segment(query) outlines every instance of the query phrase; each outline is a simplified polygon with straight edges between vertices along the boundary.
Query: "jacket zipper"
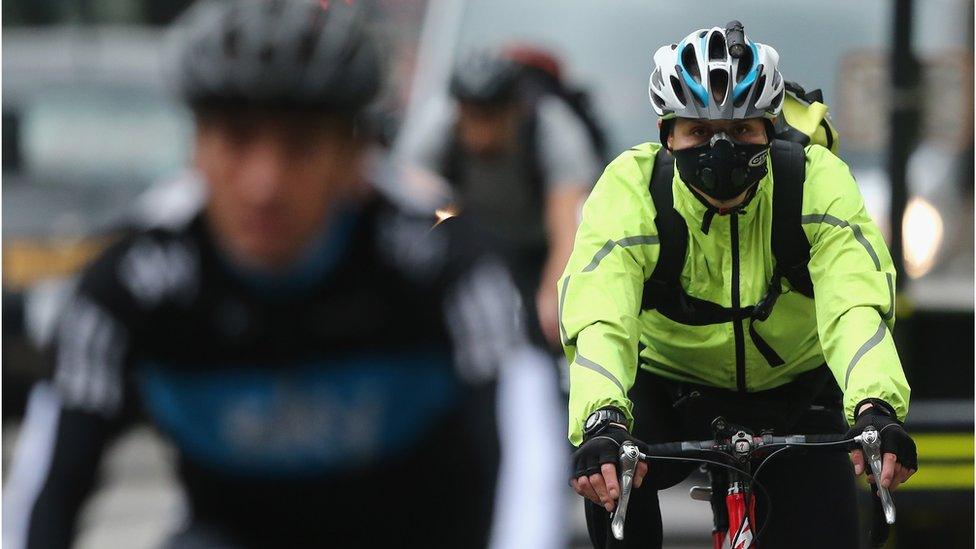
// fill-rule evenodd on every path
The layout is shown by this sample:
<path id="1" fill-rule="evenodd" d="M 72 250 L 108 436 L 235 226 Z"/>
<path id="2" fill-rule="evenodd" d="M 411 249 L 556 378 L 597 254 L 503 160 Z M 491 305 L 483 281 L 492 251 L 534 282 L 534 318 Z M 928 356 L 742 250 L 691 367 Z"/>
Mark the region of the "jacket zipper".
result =
<path id="1" fill-rule="evenodd" d="M 740 268 L 738 222 L 738 212 L 734 210 L 731 214 L 731 241 L 732 255 L 731 294 L 733 314 L 733 323 L 736 369 L 736 379 L 738 392 L 746 392 L 745 357 L 744 336 L 740 308 L 741 304 L 740 289 Z"/>

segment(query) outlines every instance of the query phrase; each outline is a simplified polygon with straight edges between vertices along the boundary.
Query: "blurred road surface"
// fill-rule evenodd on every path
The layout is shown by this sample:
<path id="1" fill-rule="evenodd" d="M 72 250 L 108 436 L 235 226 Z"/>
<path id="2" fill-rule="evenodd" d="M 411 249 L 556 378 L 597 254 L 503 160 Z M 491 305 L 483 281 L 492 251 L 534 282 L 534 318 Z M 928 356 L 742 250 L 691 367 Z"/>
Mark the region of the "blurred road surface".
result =
<path id="1" fill-rule="evenodd" d="M 174 477 L 170 449 L 153 430 L 147 427 L 139 427 L 124 436 L 109 450 L 104 464 L 102 486 L 88 503 L 82 513 L 77 549 L 103 549 L 111 547 L 124 547 L 128 549 L 155 549 L 180 522 L 184 513 L 182 494 Z M 691 483 L 685 483 L 661 493 L 666 548 L 680 549 L 709 546 L 710 518 L 708 504 L 691 500 L 687 495 Z M 567 490 L 567 497 L 573 501 L 567 508 L 571 509 L 572 549 L 588 549 L 583 513 L 576 496 Z M 17 425 L 4 425 L 2 437 L 4 479 L 9 466 L 17 435 Z"/>

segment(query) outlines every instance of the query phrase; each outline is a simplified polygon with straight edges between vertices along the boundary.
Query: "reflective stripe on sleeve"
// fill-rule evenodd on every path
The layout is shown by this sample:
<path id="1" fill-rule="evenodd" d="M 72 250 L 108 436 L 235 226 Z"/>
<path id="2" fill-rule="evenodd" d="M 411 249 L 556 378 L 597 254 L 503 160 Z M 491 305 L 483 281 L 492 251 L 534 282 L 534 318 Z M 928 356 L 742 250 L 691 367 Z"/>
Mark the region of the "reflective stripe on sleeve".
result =
<path id="1" fill-rule="evenodd" d="M 587 368 L 600 374 L 607 378 L 611 381 L 620 389 L 621 393 L 625 393 L 624 389 L 620 381 L 610 372 L 605 368 L 599 364 L 588 359 L 577 353 L 575 363 L 583 367 Z"/>
<path id="2" fill-rule="evenodd" d="M 845 391 L 848 385 L 850 376 L 852 371 L 860 359 L 870 350 L 879 343 L 881 342 L 885 335 L 887 330 L 885 322 L 882 320 L 879 325 L 877 331 L 860 347 L 852 358 L 847 369 L 845 377 Z"/>
<path id="3" fill-rule="evenodd" d="M 801 224 L 814 224 L 825 223 L 836 227 L 847 228 L 851 228 L 853 234 L 855 238 L 865 249 L 871 258 L 877 270 L 881 272 L 881 267 L 880 260 L 876 252 L 864 235 L 860 228 L 857 224 L 853 224 L 828 214 L 809 214 L 801 216 Z M 889 292 L 890 302 L 888 310 L 881 313 L 884 320 L 889 320 L 894 316 L 895 308 L 895 298 L 894 285 L 891 273 L 885 273 Z"/>
<path id="4" fill-rule="evenodd" d="M 640 235 L 636 236 L 626 237 L 616 241 L 608 240 L 596 253 L 591 261 L 581 272 L 589 272 L 595 270 L 601 261 L 612 251 L 615 246 L 626 247 L 641 245 L 659 244 L 659 239 L 658 235 Z"/>

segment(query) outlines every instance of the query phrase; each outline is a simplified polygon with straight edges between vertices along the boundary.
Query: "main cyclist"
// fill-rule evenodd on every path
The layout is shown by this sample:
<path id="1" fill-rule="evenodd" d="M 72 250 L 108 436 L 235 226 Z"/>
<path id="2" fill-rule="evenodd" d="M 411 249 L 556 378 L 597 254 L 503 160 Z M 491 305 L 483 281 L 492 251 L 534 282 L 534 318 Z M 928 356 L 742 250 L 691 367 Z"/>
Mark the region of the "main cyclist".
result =
<path id="1" fill-rule="evenodd" d="M 183 18 L 176 36 L 181 51 L 173 78 L 196 118 L 195 165 L 208 191 L 203 203 L 125 238 L 87 268 L 56 335 L 53 380 L 35 387 L 4 496 L 4 544 L 9 547 L 58 548 L 70 546 L 79 508 L 91 490 L 105 445 L 138 411 L 163 432 L 177 450 L 179 475 L 189 506 L 187 522 L 165 547 L 484 547 L 491 533 L 496 546 L 553 546 L 554 512 L 545 521 L 550 533 L 512 517 L 522 536 L 535 527 L 536 538 L 513 537 L 494 516 L 511 515 L 516 506 L 494 506 L 495 494 L 523 492 L 541 473 L 517 474 L 513 487 L 497 481 L 501 426 L 496 428 L 496 391 L 505 392 L 505 369 L 550 371 L 525 345 L 515 289 L 501 260 L 493 259 L 461 220 L 449 220 L 433 229 L 433 208 L 409 196 L 409 182 L 382 160 L 370 159 L 356 120 L 381 86 L 380 50 L 365 33 L 362 12 L 339 1 L 326 8 L 310 0 L 257 0 L 201 3 Z M 522 384 L 515 389 L 532 408 L 542 404 Z M 558 495 L 558 464 L 553 464 L 554 492 Z M 559 398 L 553 375 L 551 408 Z"/>
<path id="2" fill-rule="evenodd" d="M 641 466 L 636 476 L 629 517 L 622 546 L 608 535 L 608 519 L 620 491 L 614 464 L 623 440 L 655 442 L 710 437 L 709 421 L 718 415 L 756 431 L 858 434 L 867 424 L 881 428 L 884 463 L 881 484 L 894 489 L 917 469 L 915 445 L 903 428 L 910 392 L 891 334 L 894 321 L 894 269 L 882 236 L 868 215 L 848 165 L 822 147 L 773 142 L 773 122 L 781 111 L 785 90 L 775 49 L 718 27 L 698 30 L 656 51 L 648 90 L 660 130 L 661 144 L 645 143 L 623 153 L 609 165 L 585 204 L 572 255 L 558 286 L 562 339 L 570 366 L 569 438 L 577 446 L 572 487 L 586 499 L 587 522 L 593 546 L 661 547 L 662 527 L 656 490 L 674 484 L 690 472 L 689 467 Z M 864 472 L 863 456 L 845 456 L 783 456 L 771 461 L 759 480 L 768 487 L 771 502 L 759 501 L 759 522 L 773 503 L 777 511 L 762 540 L 767 547 L 859 547 L 854 475 Z M 788 169 L 805 175 L 796 181 L 787 176 Z M 804 259 L 797 264 L 786 260 L 796 254 Z"/>

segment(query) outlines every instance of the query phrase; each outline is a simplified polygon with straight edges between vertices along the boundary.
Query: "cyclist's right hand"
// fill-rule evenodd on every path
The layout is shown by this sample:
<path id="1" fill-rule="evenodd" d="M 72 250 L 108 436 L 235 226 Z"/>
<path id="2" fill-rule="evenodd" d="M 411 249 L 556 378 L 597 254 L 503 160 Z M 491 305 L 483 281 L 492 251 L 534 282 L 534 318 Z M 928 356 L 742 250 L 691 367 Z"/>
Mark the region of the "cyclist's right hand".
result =
<path id="1" fill-rule="evenodd" d="M 574 474 L 571 483 L 575 491 L 582 496 L 604 507 L 608 512 L 612 512 L 620 493 L 616 466 L 620 458 L 620 448 L 624 441 L 630 440 L 641 446 L 641 442 L 635 438 L 624 428 L 615 424 L 611 424 L 602 431 L 587 438 L 573 454 Z M 634 487 L 640 487 L 647 470 L 647 464 L 639 460 L 634 477 Z"/>

